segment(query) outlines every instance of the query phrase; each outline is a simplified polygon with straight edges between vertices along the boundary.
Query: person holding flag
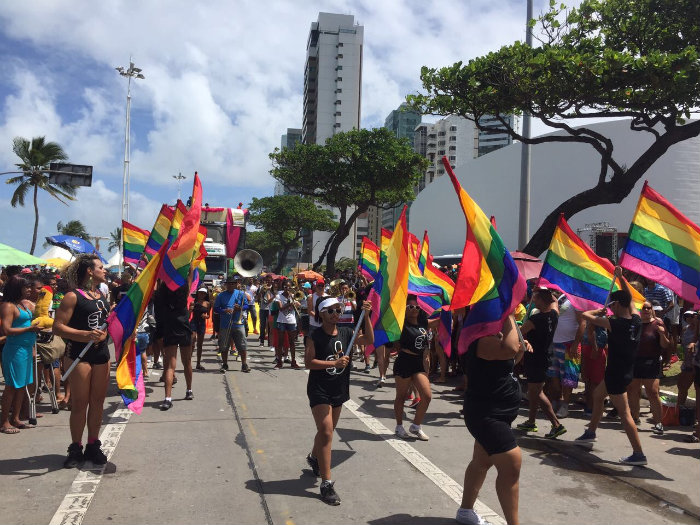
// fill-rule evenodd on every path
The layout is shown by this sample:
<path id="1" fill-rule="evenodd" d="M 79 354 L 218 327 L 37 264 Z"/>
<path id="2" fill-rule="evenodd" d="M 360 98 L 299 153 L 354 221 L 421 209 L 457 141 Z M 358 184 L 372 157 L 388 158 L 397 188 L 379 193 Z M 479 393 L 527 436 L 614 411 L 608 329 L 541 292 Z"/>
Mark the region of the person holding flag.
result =
<path id="1" fill-rule="evenodd" d="M 241 371 L 247 373 L 251 371 L 247 361 L 247 349 L 243 312 L 248 309 L 249 304 L 245 292 L 239 289 L 240 277 L 230 276 L 226 280 L 226 290 L 218 294 L 214 307 L 214 311 L 219 314 L 220 320 L 218 346 L 222 361 L 221 373 L 228 371 L 228 353 L 232 340 L 242 360 Z"/>

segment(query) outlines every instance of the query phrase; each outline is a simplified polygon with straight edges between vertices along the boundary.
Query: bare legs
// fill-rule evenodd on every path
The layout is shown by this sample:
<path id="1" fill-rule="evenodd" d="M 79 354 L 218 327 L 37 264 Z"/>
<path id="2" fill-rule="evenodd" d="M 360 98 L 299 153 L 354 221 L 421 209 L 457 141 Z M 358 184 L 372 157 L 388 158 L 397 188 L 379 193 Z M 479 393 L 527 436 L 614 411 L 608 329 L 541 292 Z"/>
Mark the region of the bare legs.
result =
<path id="1" fill-rule="evenodd" d="M 19 417 L 24 397 L 24 388 L 17 389 L 6 383 L 1 402 L 2 412 L 0 422 L 3 431 L 6 431 L 14 427 L 20 426 L 22 424 Z M 10 412 L 12 412 L 12 420 L 10 420 Z M 12 433 L 16 433 L 15 431 L 11 431 Z"/>
<path id="2" fill-rule="evenodd" d="M 402 425 L 405 398 L 408 391 L 413 383 L 421 400 L 416 408 L 413 424 L 417 425 L 421 425 L 430 403 L 432 396 L 430 384 L 426 373 L 418 373 L 409 378 L 402 378 L 397 376 L 395 379 L 396 385 L 396 395 L 394 403 L 394 412 L 397 425 Z"/>
<path id="3" fill-rule="evenodd" d="M 332 407 L 329 405 L 322 404 L 314 406 L 311 410 L 317 429 L 311 454 L 318 460 L 320 473 L 323 481 L 331 480 L 331 455 L 332 437 L 340 416 L 342 406 Z"/>
<path id="4" fill-rule="evenodd" d="M 610 398 L 613 405 L 617 410 L 620 418 L 633 450 L 633 452 L 643 453 L 637 429 L 631 415 L 628 403 L 627 394 L 611 394 Z M 589 426 L 589 430 L 593 432 L 596 431 L 602 417 L 604 409 L 604 400 L 607 395 L 607 390 L 604 382 L 599 384 L 594 392 L 594 405 L 593 414 Z"/>
<path id="5" fill-rule="evenodd" d="M 640 411 L 640 387 L 644 386 L 650 405 L 653 419 L 655 424 L 661 422 L 662 416 L 661 402 L 659 392 L 659 379 L 634 379 L 627 388 L 627 393 L 630 412 L 632 417 L 635 421 L 639 419 Z"/>
<path id="6" fill-rule="evenodd" d="M 559 422 L 549 400 L 543 391 L 544 383 L 528 383 L 527 394 L 528 392 L 529 414 L 528 422 L 532 424 L 536 424 L 536 419 L 538 408 L 541 408 L 554 427 L 559 427 Z"/>
<path id="7" fill-rule="evenodd" d="M 70 425 L 72 443 L 80 443 L 87 423 L 89 439 L 98 437 L 102 421 L 104 402 L 109 381 L 110 362 L 96 366 L 81 361 L 75 368 L 69 377 L 71 385 L 71 395 L 72 407 L 70 417 Z M 72 364 L 72 360 L 68 359 L 68 365 Z"/>

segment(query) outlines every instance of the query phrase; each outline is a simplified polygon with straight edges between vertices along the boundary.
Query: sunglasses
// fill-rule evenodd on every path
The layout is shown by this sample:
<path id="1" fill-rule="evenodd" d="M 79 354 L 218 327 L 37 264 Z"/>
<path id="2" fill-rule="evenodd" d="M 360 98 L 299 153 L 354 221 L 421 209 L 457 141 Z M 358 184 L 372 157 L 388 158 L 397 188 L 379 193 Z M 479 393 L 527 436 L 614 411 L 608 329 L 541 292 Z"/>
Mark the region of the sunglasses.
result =
<path id="1" fill-rule="evenodd" d="M 652 307 L 650 306 L 643 306 L 642 309 L 644 311 L 651 311 L 652 309 Z"/>
<path id="2" fill-rule="evenodd" d="M 326 309 L 325 311 L 330 314 L 336 314 L 340 315 L 342 313 L 342 309 L 338 308 L 334 309 Z"/>
<path id="3" fill-rule="evenodd" d="M 408 310 L 415 310 L 419 309 L 419 306 L 417 305 L 410 304 L 406 306 L 407 311 Z"/>

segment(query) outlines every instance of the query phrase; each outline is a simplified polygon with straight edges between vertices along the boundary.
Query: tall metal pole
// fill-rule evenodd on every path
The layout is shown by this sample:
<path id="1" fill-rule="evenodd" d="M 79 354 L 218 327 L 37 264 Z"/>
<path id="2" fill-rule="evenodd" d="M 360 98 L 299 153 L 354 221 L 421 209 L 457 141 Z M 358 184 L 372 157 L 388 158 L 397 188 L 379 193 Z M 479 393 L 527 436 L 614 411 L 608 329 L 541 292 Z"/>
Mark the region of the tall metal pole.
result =
<path id="1" fill-rule="evenodd" d="M 523 249 L 527 243 L 529 239 L 530 201 L 530 158 L 531 148 L 530 144 L 522 142 L 521 147 L 521 170 L 520 193 L 519 216 L 519 232 L 518 241 L 519 249 Z M 527 0 L 526 42 L 527 46 L 532 46 L 532 31 L 529 23 L 533 16 L 533 0 Z M 529 139 L 531 134 L 531 118 L 528 112 L 523 112 L 523 124 L 522 135 L 525 139 Z"/>
<path id="2" fill-rule="evenodd" d="M 182 199 L 181 198 L 181 186 L 182 180 L 186 179 L 187 178 L 180 173 L 179 171 L 178 175 L 173 175 L 172 177 L 177 180 L 178 188 L 178 200 Z"/>

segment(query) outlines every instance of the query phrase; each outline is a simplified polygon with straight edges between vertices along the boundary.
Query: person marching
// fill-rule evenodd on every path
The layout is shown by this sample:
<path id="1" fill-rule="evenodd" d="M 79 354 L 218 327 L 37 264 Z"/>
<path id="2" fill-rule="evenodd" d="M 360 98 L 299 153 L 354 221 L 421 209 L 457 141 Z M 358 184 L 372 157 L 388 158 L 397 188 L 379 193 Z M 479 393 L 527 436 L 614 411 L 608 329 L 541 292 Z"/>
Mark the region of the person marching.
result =
<path id="1" fill-rule="evenodd" d="M 341 501 L 334 488 L 334 483 L 331 479 L 331 450 L 333 433 L 338 423 L 343 403 L 349 399 L 350 372 L 352 365 L 349 353 L 349 347 L 353 334 L 353 328 L 337 327 L 338 319 L 342 312 L 342 306 L 336 297 L 323 297 L 316 306 L 315 316 L 321 327 L 315 330 L 307 340 L 305 352 L 305 367 L 310 370 L 307 385 L 307 394 L 317 430 L 312 450 L 306 459 L 315 476 L 322 478 L 320 490 L 322 500 L 330 505 L 339 505 Z M 367 302 L 362 306 L 365 313 L 363 334 L 357 337 L 356 342 L 361 345 L 372 344 L 374 340 L 373 326 L 370 318 L 371 304 Z"/>
<path id="2" fill-rule="evenodd" d="M 291 285 L 289 281 L 285 280 L 282 291 L 278 293 L 274 301 L 277 305 L 279 311 L 277 316 L 278 342 L 279 347 L 276 347 L 277 360 L 275 368 L 282 368 L 283 364 L 283 360 L 286 356 L 285 337 L 287 337 L 287 341 L 288 349 L 291 355 L 291 367 L 295 369 L 301 369 L 296 361 L 295 345 L 298 329 L 296 314 L 296 309 L 300 304 L 295 301 L 291 292 Z"/>
<path id="3" fill-rule="evenodd" d="M 606 308 L 584 312 L 583 316 L 586 321 L 604 328 L 608 331 L 608 359 L 603 383 L 600 383 L 594 392 L 594 409 L 588 429 L 575 441 L 579 443 L 591 443 L 596 441 L 596 432 L 604 410 L 604 399 L 608 395 L 617 411 L 634 453 L 628 457 L 619 459 L 621 463 L 631 465 L 647 465 L 647 459 L 643 452 L 640 439 L 628 405 L 627 388 L 634 378 L 635 359 L 642 329 L 642 320 L 637 310 L 631 301 L 632 296 L 629 285 L 622 277 L 622 270 L 618 265 L 615 269 L 615 278 L 621 281 L 622 289 L 611 293 L 609 307 L 614 315 L 610 317 L 606 316 Z"/>
<path id="4" fill-rule="evenodd" d="M 228 369 L 228 354 L 232 340 L 239 353 L 242 362 L 241 371 L 247 373 L 251 371 L 247 361 L 247 351 L 243 312 L 249 307 L 246 294 L 243 290 L 239 289 L 240 279 L 235 276 L 229 276 L 226 280 L 226 290 L 218 295 L 213 309 L 220 315 L 220 321 L 218 345 L 222 361 L 220 372 L 225 373 Z"/>
<path id="5" fill-rule="evenodd" d="M 204 366 L 201 364 L 203 345 L 206 329 L 206 322 L 210 316 L 211 304 L 209 300 L 209 293 L 207 287 L 202 287 L 197 290 L 195 301 L 190 305 L 191 315 L 190 324 L 194 334 L 196 343 L 196 369 L 201 371 L 205 370 Z"/>
<path id="6" fill-rule="evenodd" d="M 105 282 L 106 271 L 99 257 L 94 254 L 80 254 L 63 273 L 73 289 L 65 294 L 56 313 L 53 328 L 54 334 L 66 340 L 66 365 L 70 366 L 88 343 L 93 343 L 70 375 L 71 397 L 70 430 L 72 442 L 68 448 L 68 455 L 64 463 L 64 468 L 75 468 L 86 459 L 98 466 L 107 463 L 107 456 L 102 452 L 99 431 L 102 422 L 103 408 L 109 381 L 110 363 L 110 353 L 107 343 L 106 321 L 109 311 L 109 301 L 99 290 L 99 284 Z M 82 437 L 87 422 L 88 440 L 83 453 Z"/>
<path id="7" fill-rule="evenodd" d="M 402 439 L 413 437 L 426 442 L 430 438 L 422 431 L 421 424 L 431 400 L 431 388 L 427 373 L 429 369 L 430 343 L 432 336 L 431 329 L 439 324 L 439 318 L 429 321 L 426 314 L 419 307 L 416 296 L 409 295 L 407 301 L 404 326 L 398 343 L 399 351 L 394 364 L 394 370 L 396 385 L 396 394 L 394 402 L 394 410 L 396 422 L 395 434 Z M 417 391 L 417 396 L 420 400 L 417 404 L 413 422 L 410 426 L 408 432 L 404 429 L 403 423 L 404 401 L 409 389 L 413 385 Z"/>

